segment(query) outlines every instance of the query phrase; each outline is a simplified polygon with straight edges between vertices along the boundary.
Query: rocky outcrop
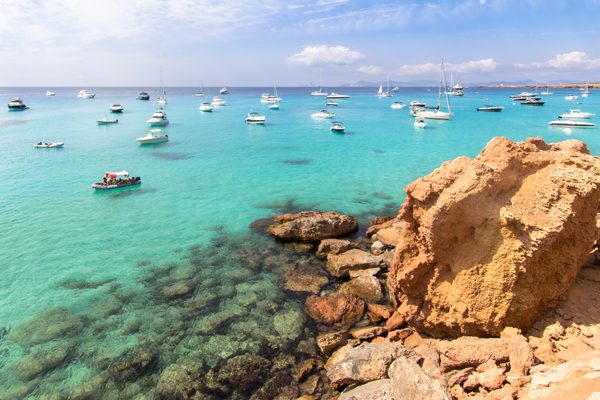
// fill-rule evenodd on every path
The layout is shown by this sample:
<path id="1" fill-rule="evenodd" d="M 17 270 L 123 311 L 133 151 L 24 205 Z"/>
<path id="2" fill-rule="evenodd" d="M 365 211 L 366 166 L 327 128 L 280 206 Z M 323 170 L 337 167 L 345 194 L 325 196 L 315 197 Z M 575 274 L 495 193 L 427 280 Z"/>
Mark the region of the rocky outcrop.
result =
<path id="1" fill-rule="evenodd" d="M 596 240 L 596 217 L 600 202 L 600 160 L 591 156 L 583 143 L 576 141 L 548 144 L 538 138 L 516 143 L 504 138 L 494 138 L 475 159 L 461 157 L 446 163 L 426 177 L 418 179 L 406 187 L 407 198 L 396 220 L 403 220 L 393 261 L 388 276 L 388 286 L 393 300 L 409 323 L 418 329 L 436 336 L 498 335 L 506 325 L 524 329 L 530 327 L 542 313 L 555 307 L 571 286 L 580 267 L 584 263 Z"/>
<path id="2" fill-rule="evenodd" d="M 321 296 L 312 295 L 307 298 L 305 306 L 305 310 L 310 317 L 317 322 L 327 324 L 340 324 L 346 326 L 351 325 L 362 317 L 365 307 L 365 303 L 355 295 L 351 293 L 337 293 L 337 294 Z"/>
<path id="3" fill-rule="evenodd" d="M 295 214 L 286 214 L 278 215 L 273 217 L 274 223 L 268 227 L 267 232 L 281 240 L 290 241 L 295 241 L 316 242 L 324 239 L 333 238 L 349 234 L 358 229 L 358 224 L 355 217 L 334 212 L 303 211 Z"/>

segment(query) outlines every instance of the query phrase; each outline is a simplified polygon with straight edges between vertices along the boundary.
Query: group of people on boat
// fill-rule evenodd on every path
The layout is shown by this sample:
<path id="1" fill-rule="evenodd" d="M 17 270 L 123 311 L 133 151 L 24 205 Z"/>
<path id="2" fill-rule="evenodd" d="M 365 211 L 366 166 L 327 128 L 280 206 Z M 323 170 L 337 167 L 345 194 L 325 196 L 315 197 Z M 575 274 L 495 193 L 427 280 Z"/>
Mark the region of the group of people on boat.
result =
<path id="1" fill-rule="evenodd" d="M 138 177 L 125 177 L 123 178 L 111 176 L 109 173 L 106 173 L 102 180 L 103 185 L 108 186 L 117 185 L 117 186 L 133 184 L 138 182 L 142 178 Z"/>

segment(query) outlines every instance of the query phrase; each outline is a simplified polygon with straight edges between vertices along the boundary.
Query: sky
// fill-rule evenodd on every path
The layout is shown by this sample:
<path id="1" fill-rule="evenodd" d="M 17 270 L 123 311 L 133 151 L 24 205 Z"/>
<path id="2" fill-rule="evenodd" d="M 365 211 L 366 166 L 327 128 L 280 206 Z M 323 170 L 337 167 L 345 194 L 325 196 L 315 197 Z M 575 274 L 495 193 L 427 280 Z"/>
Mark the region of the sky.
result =
<path id="1" fill-rule="evenodd" d="M 164 86 L 296 86 L 319 85 L 330 86 L 360 82 L 385 82 L 388 78 L 396 82 L 434 81 L 438 79 L 440 59 L 445 59 L 447 72 L 464 83 L 533 80 L 539 82 L 600 81 L 600 0 L 397 0 L 393 1 L 333 0 L 97 0 L 0 0 L 0 86 L 159 86 L 162 72 Z"/>

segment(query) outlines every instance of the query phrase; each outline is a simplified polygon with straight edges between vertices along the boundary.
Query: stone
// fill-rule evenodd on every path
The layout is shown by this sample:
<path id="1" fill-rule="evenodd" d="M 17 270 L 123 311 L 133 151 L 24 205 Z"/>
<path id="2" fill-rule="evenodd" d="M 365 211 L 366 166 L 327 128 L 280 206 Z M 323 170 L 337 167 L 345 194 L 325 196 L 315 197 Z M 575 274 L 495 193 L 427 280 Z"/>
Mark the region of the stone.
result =
<path id="1" fill-rule="evenodd" d="M 447 373 L 446 374 L 447 386 L 452 387 L 456 385 L 460 385 L 467 380 L 467 379 L 475 369 L 472 367 L 468 367 L 463 369 L 457 370 L 453 370 Z"/>
<path id="2" fill-rule="evenodd" d="M 413 332 L 412 328 L 403 328 L 405 329 L 401 329 L 393 330 L 388 332 L 387 337 L 388 340 L 393 342 L 397 341 L 404 342 L 407 338 L 411 336 Z"/>
<path id="3" fill-rule="evenodd" d="M 280 338 L 283 338 L 294 341 L 302 335 L 304 327 L 304 321 L 305 317 L 301 307 L 287 307 L 274 315 L 273 320 L 274 328 Z"/>
<path id="4" fill-rule="evenodd" d="M 393 361 L 401 356 L 415 356 L 414 352 L 398 343 L 381 343 L 377 344 L 369 343 L 363 343 L 355 348 L 347 345 L 339 349 L 330 357 L 325 366 L 326 372 L 331 385 L 335 388 L 343 385 L 364 383 L 375 380 L 387 378 L 388 368 Z"/>
<path id="5" fill-rule="evenodd" d="M 341 284 L 338 292 L 344 292 L 353 293 L 362 299 L 371 302 L 376 302 L 383 299 L 383 294 L 381 285 L 379 281 L 375 276 L 369 275 L 362 275 Z"/>
<path id="6" fill-rule="evenodd" d="M 383 334 L 384 330 L 383 327 L 377 326 L 368 326 L 370 327 L 357 328 L 350 331 L 350 333 L 354 338 L 364 340 L 370 339 Z"/>
<path id="7" fill-rule="evenodd" d="M 393 307 L 387 305 L 383 305 L 379 304 L 369 303 L 367 306 L 367 310 L 369 315 L 373 321 L 373 322 L 377 322 L 383 319 L 389 319 L 394 311 Z"/>
<path id="8" fill-rule="evenodd" d="M 256 354 L 246 353 L 241 355 L 235 356 L 227 360 L 219 370 L 217 376 L 218 381 L 238 391 L 245 393 L 251 392 L 267 375 L 271 366 L 271 362 L 265 358 Z"/>
<path id="9" fill-rule="evenodd" d="M 285 290 L 300 293 L 307 293 L 318 294 L 323 287 L 330 283 L 326 273 L 322 270 L 313 266 L 300 265 L 283 273 L 280 282 L 280 287 Z"/>
<path id="10" fill-rule="evenodd" d="M 375 217 L 370 221 L 370 225 L 367 229 L 365 235 L 367 238 L 371 238 L 376 232 L 382 229 L 391 225 L 392 221 L 395 217 L 391 216 L 385 216 L 381 217 Z"/>
<path id="11" fill-rule="evenodd" d="M 295 214 L 287 214 L 277 215 L 273 217 L 274 223 L 268 227 L 267 232 L 281 240 L 290 241 L 299 241 L 314 242 L 329 238 L 333 238 L 349 234 L 358 229 L 358 224 L 355 217 L 334 212 L 303 211 Z"/>
<path id="12" fill-rule="evenodd" d="M 183 281 L 178 281 L 162 288 L 160 291 L 161 297 L 162 297 L 168 300 L 171 300 L 183 297 L 185 297 L 194 291 L 193 285 L 189 281 L 181 280 Z"/>
<path id="13" fill-rule="evenodd" d="M 317 364 L 317 360 L 311 358 L 301 362 L 294 370 L 293 374 L 294 378 L 297 382 L 301 382 L 315 367 Z"/>
<path id="14" fill-rule="evenodd" d="M 502 368 L 495 366 L 484 371 L 476 373 L 477 378 L 481 386 L 488 390 L 495 390 L 501 388 L 506 378 L 504 371 Z"/>
<path id="15" fill-rule="evenodd" d="M 31 319 L 12 329 L 8 335 L 8 339 L 22 346 L 26 347 L 51 341 L 60 337 L 63 338 L 74 334 L 80 331 L 83 327 L 83 323 L 80 317 L 74 315 L 67 310 L 62 308 L 50 308 L 42 312 Z"/>
<path id="16" fill-rule="evenodd" d="M 192 399 L 194 395 L 201 391 L 202 387 L 200 378 L 203 376 L 202 363 L 194 361 L 190 361 L 183 364 L 171 364 L 164 369 L 159 376 L 155 391 L 156 396 L 160 399 L 169 400 L 181 400 Z"/>
<path id="17" fill-rule="evenodd" d="M 344 326 L 352 325 L 362 317 L 364 310 L 364 301 L 360 299 L 355 295 L 351 293 L 336 293 L 336 294 L 320 296 L 312 295 L 307 298 L 305 306 L 305 311 L 311 318 L 317 322 L 327 324 L 340 324 Z"/>
<path id="18" fill-rule="evenodd" d="M 391 380 L 386 378 L 373 381 L 358 386 L 350 390 L 342 392 L 338 398 L 338 400 L 395 400 L 392 396 Z"/>
<path id="19" fill-rule="evenodd" d="M 320 242 L 316 254 L 316 256 L 320 258 L 326 258 L 330 254 L 339 254 L 352 249 L 360 247 L 358 243 L 347 240 L 339 239 L 325 239 Z"/>
<path id="20" fill-rule="evenodd" d="M 316 341 L 317 346 L 322 353 L 326 355 L 330 354 L 334 350 L 346 344 L 351 336 L 348 331 L 341 331 L 335 332 L 322 334 L 317 336 Z"/>
<path id="21" fill-rule="evenodd" d="M 382 242 L 377 240 L 378 241 L 373 242 L 371 246 L 371 253 L 375 255 L 379 255 L 382 254 L 385 248 L 385 246 Z"/>
<path id="22" fill-rule="evenodd" d="M 431 377 L 412 359 L 401 356 L 391 364 L 388 373 L 391 380 L 392 396 L 393 400 L 450 400 L 451 397 L 444 383 L 440 380 Z"/>
<path id="23" fill-rule="evenodd" d="M 158 359 L 158 354 L 152 350 L 142 350 L 133 353 L 123 360 L 109 367 L 108 374 L 111 379 L 116 382 L 134 381 L 143 375 L 152 371 Z"/>
<path id="24" fill-rule="evenodd" d="M 388 287 L 395 306 L 405 301 L 411 306 L 404 309 L 406 320 L 418 329 L 434 336 L 495 336 L 508 326 L 526 330 L 545 312 L 552 309 L 563 299 L 593 247 L 597 236 L 596 221 L 600 200 L 600 159 L 589 155 L 587 147 L 581 142 L 569 141 L 556 144 L 547 144 L 538 138 L 519 143 L 498 137 L 491 140 L 475 159 L 461 157 L 445 163 L 426 177 L 420 178 L 405 187 L 406 199 L 396 220 L 404 221 L 388 276 Z"/>
<path id="25" fill-rule="evenodd" d="M 406 322 L 404 315 L 400 313 L 396 312 L 394 312 L 391 316 L 386 322 L 385 324 L 385 328 L 388 332 L 389 331 L 395 330 L 402 327 Z"/>
<path id="26" fill-rule="evenodd" d="M 401 221 L 392 220 L 392 221 L 372 235 L 371 239 L 374 241 L 379 241 L 386 248 L 394 248 L 397 244 L 400 239 L 400 233 L 405 221 Z"/>
<path id="27" fill-rule="evenodd" d="M 370 268 L 366 269 L 354 270 L 348 271 L 348 275 L 351 279 L 366 276 L 374 276 L 378 274 L 381 270 L 381 268 Z"/>
<path id="28" fill-rule="evenodd" d="M 66 344 L 58 344 L 47 348 L 42 349 L 20 359 L 15 363 L 14 367 L 17 377 L 23 381 L 29 381 L 37 376 L 48 372 L 56 368 L 64 362 L 70 354 L 71 350 Z"/>
<path id="29" fill-rule="evenodd" d="M 332 275 L 336 277 L 343 277 L 348 275 L 349 271 L 360 270 L 380 267 L 382 263 L 381 257 L 372 254 L 360 249 L 352 249 L 340 254 L 330 254 L 327 258 L 327 268 Z"/>

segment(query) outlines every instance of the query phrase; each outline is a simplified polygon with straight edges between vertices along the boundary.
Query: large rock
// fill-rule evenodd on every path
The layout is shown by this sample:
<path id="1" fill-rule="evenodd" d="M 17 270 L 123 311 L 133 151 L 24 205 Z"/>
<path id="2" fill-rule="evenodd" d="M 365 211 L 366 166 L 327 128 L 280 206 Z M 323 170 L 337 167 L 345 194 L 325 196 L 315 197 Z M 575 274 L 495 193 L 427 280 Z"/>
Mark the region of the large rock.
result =
<path id="1" fill-rule="evenodd" d="M 345 235 L 353 232 L 358 229 L 358 224 L 356 220 L 353 216 L 346 215 L 335 212 L 326 212 L 304 211 L 296 214 L 286 214 L 278 215 L 273 217 L 274 223 L 268 227 L 268 232 L 272 235 L 280 239 L 288 241 L 301 241 L 314 242 L 329 238 L 333 238 Z"/>
<path id="2" fill-rule="evenodd" d="M 158 354 L 152 350 L 142 350 L 144 351 L 139 351 L 132 354 L 125 359 L 111 366 L 108 370 L 109 377 L 115 382 L 135 381 L 140 376 L 150 372 L 154 367 L 158 359 Z"/>
<path id="3" fill-rule="evenodd" d="M 365 305 L 364 301 L 358 298 L 355 294 L 349 293 L 335 293 L 337 294 L 321 296 L 312 295 L 307 298 L 305 306 L 306 313 L 317 322 L 327 324 L 340 324 L 346 326 L 351 325 L 357 321 L 362 317 L 364 311 Z"/>
<path id="4" fill-rule="evenodd" d="M 392 396 L 393 400 L 450 400 L 451 397 L 442 381 L 431 377 L 413 360 L 405 357 L 400 357 L 390 365 L 388 373 L 391 380 Z"/>
<path id="5" fill-rule="evenodd" d="M 407 198 L 397 218 L 404 221 L 388 278 L 390 293 L 396 304 L 403 303 L 401 310 L 412 325 L 435 336 L 498 335 L 506 325 L 526 329 L 544 312 L 555 307 L 571 286 L 580 267 L 586 259 L 596 240 L 596 217 L 600 200 L 600 159 L 590 156 L 586 146 L 577 140 L 548 145 L 538 138 L 516 143 L 504 138 L 494 138 L 475 159 L 461 157 L 446 163 L 426 177 L 418 179 L 406 187 Z"/>
<path id="6" fill-rule="evenodd" d="M 170 400 L 183 400 L 192 398 L 202 389 L 201 378 L 203 376 L 202 365 L 200 362 L 190 361 L 184 364 L 172 364 L 166 367 L 161 373 L 156 386 L 155 394 L 159 399 Z"/>
<path id="7" fill-rule="evenodd" d="M 327 258 L 327 268 L 332 275 L 336 277 L 342 277 L 346 275 L 351 271 L 362 270 L 366 269 L 377 268 L 382 265 L 382 256 L 377 256 L 363 250 L 357 249 L 351 249 L 351 250 L 338 254 L 329 254 Z"/>
<path id="8" fill-rule="evenodd" d="M 284 272 L 280 280 L 280 286 L 282 289 L 294 292 L 318 294 L 321 288 L 329 283 L 329 280 L 326 273 L 319 266 L 309 265 L 301 265 Z"/>
<path id="9" fill-rule="evenodd" d="M 346 251 L 360 247 L 359 243 L 353 242 L 348 240 L 338 239 L 323 239 L 319 244 L 316 254 L 317 257 L 322 258 L 326 258 L 330 254 L 339 254 Z"/>
<path id="10" fill-rule="evenodd" d="M 220 369 L 217 376 L 218 381 L 238 391 L 247 393 L 256 387 L 266 376 L 271 366 L 271 362 L 262 356 L 249 353 L 247 353 L 228 359 Z"/>
<path id="11" fill-rule="evenodd" d="M 355 293 L 358 297 L 371 302 L 376 302 L 383 299 L 383 294 L 380 282 L 376 277 L 368 274 L 365 274 L 352 279 L 351 280 L 340 285 L 339 291 L 342 292 Z"/>

